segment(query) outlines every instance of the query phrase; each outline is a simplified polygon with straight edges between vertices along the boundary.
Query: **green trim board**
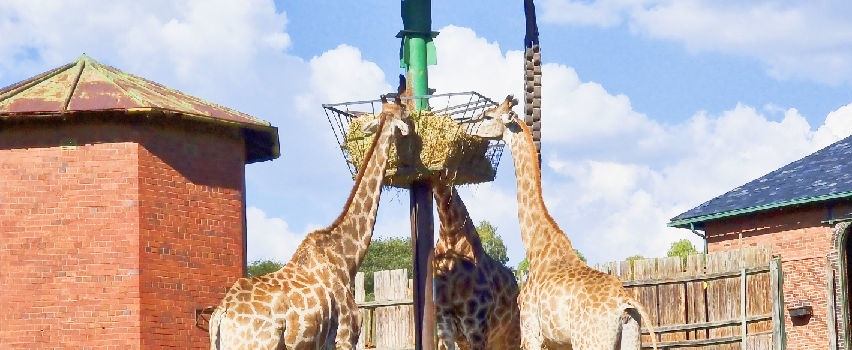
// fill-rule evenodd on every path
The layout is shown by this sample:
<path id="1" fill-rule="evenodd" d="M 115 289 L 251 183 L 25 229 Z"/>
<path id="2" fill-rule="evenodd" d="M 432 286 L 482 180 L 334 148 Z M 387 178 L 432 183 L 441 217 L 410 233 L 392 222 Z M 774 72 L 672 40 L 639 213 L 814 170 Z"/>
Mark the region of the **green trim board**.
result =
<path id="1" fill-rule="evenodd" d="M 690 223 L 697 223 L 747 214 L 767 210 L 824 201 L 833 199 L 848 198 L 852 197 L 852 191 L 809 197 L 773 203 L 734 210 L 719 213 L 678 220 L 674 220 L 667 223 L 667 227 L 688 228 Z"/>

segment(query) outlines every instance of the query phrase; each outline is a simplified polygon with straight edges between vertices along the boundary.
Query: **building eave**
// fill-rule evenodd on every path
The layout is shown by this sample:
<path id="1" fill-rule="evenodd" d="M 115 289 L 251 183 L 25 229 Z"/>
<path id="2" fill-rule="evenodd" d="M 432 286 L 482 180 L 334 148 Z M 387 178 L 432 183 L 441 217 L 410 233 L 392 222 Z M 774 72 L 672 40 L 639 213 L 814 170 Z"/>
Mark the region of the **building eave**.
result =
<path id="1" fill-rule="evenodd" d="M 838 193 L 818 196 L 808 197 L 786 201 L 772 203 L 756 206 L 700 216 L 675 220 L 671 220 L 666 227 L 685 228 L 690 228 L 690 224 L 696 225 L 710 221 L 733 217 L 763 211 L 792 206 L 801 205 L 830 200 L 852 197 L 852 191 Z"/>

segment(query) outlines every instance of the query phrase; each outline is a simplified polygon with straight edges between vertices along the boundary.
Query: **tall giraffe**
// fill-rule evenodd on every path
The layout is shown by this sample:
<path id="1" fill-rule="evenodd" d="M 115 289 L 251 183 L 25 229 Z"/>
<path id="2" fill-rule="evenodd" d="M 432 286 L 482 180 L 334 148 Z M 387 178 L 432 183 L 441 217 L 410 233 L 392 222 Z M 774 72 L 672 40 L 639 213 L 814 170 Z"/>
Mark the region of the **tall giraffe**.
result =
<path id="1" fill-rule="evenodd" d="M 466 208 L 458 194 L 448 173 L 444 171 L 431 181 L 441 225 L 439 239 L 435 248 L 435 303 L 439 350 L 453 350 L 456 343 L 463 349 L 497 349 L 516 350 L 520 348 L 520 318 L 517 298 L 519 291 L 514 275 L 508 268 L 486 254 L 479 236 Z"/>
<path id="2" fill-rule="evenodd" d="M 640 325 L 643 318 L 652 333 L 653 346 L 656 350 L 656 339 L 649 318 L 641 304 L 635 300 L 616 277 L 594 270 L 581 261 L 574 251 L 571 242 L 549 214 L 542 197 L 541 176 L 537 152 L 529 127 L 510 109 L 518 102 L 510 95 L 502 104 L 485 112 L 475 123 L 480 124 L 474 133 L 482 137 L 502 139 L 510 148 L 514 162 L 518 195 L 518 214 L 521 234 L 529 264 L 529 274 L 519 296 L 523 348 L 527 350 L 540 349 L 574 349 L 578 350 L 599 349 L 640 349 Z"/>
<path id="3" fill-rule="evenodd" d="M 378 131 L 356 177 L 354 185 L 341 214 L 329 227 L 309 233 L 294 253 L 292 259 L 278 271 L 258 277 L 239 279 L 228 292 L 210 319 L 211 348 L 215 350 L 256 349 L 318 349 L 322 348 L 355 349 L 360 329 L 360 316 L 350 286 L 371 240 L 390 148 L 397 138 L 408 133 L 408 127 L 402 119 L 408 114 L 398 97 L 392 105 L 383 98 L 382 111 L 376 122 L 368 124 L 363 128 Z M 400 91 L 405 85 L 402 77 Z"/>

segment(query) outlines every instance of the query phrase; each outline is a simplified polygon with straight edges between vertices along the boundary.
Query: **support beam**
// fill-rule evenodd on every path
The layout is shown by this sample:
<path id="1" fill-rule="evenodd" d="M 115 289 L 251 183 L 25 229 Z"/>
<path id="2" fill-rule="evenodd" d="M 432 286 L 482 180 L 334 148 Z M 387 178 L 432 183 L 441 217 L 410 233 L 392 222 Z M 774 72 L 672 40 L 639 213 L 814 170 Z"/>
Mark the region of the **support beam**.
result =
<path id="1" fill-rule="evenodd" d="M 420 350 L 426 349 L 435 350 L 435 311 L 433 297 L 433 269 L 434 247 L 433 208 L 433 196 L 430 184 L 424 181 L 418 181 L 413 183 L 410 189 L 412 241 L 414 254 L 413 293 L 415 330 L 415 349 Z"/>

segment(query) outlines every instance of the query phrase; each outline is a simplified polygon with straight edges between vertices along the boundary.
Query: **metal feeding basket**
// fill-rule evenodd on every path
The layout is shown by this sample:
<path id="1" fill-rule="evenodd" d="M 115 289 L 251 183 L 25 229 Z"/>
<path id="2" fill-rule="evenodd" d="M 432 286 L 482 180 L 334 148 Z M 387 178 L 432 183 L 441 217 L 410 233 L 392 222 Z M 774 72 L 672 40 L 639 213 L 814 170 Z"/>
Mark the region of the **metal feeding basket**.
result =
<path id="1" fill-rule="evenodd" d="M 411 182 L 427 178 L 438 171 L 447 169 L 454 175 L 456 185 L 481 183 L 493 181 L 503 150 L 504 142 L 496 140 L 485 140 L 473 135 L 475 124 L 466 122 L 499 104 L 477 92 L 465 92 L 430 95 L 421 97 L 427 99 L 431 110 L 417 111 L 409 110 L 410 124 L 414 126 L 414 132 L 399 139 L 391 149 L 384 185 L 409 189 Z M 372 143 L 374 135 L 364 135 L 360 126 L 378 117 L 381 112 L 381 99 L 351 102 L 322 105 L 352 176 L 356 176 L 367 150 Z M 402 97 L 403 103 L 415 97 Z M 391 101 L 396 94 L 387 94 Z"/>

